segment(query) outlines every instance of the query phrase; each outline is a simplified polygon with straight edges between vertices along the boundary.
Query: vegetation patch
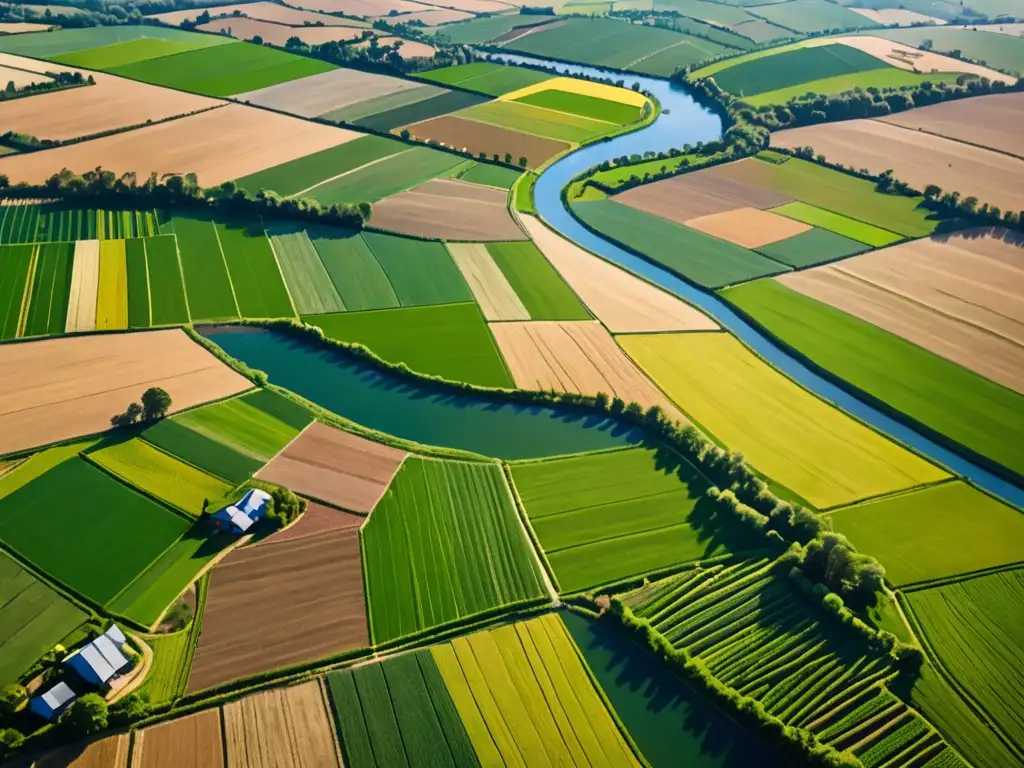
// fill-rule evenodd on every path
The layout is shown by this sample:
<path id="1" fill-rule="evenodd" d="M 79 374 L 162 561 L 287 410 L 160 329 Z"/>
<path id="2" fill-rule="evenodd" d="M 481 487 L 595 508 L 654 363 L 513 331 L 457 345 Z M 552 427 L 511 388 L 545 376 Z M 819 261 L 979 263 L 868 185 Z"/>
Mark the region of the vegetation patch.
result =
<path id="1" fill-rule="evenodd" d="M 333 228 L 324 227 L 307 230 L 311 240 L 346 310 L 355 311 L 390 308 L 399 306 L 399 301 L 386 274 L 361 233 Z"/>
<path id="2" fill-rule="evenodd" d="M 375 202 L 445 173 L 465 161 L 463 156 L 423 146 L 411 147 L 406 146 L 401 152 L 391 153 L 381 161 L 335 178 L 328 178 L 307 191 L 306 195 L 325 205 L 336 203 L 350 203 L 354 200 Z"/>
<path id="3" fill-rule="evenodd" d="M 102 71 L 129 64 L 193 50 L 194 46 L 187 42 L 171 40 L 143 38 L 52 56 L 52 60 L 67 65 Z"/>
<path id="4" fill-rule="evenodd" d="M 813 228 L 807 231 L 779 241 L 758 247 L 758 252 L 774 260 L 798 269 L 855 255 L 870 250 L 870 246 L 863 243 L 835 233 L 825 229 Z"/>
<path id="5" fill-rule="evenodd" d="M 36 250 L 35 246 L 25 246 L 0 246 L 0 339 L 8 339 L 18 337 L 21 326 L 23 304 L 30 272 Z"/>
<path id="6" fill-rule="evenodd" d="M 241 315 L 250 318 L 292 317 L 295 313 L 274 254 L 262 225 L 257 219 L 244 222 L 216 223 L 217 236 L 229 273 Z"/>
<path id="7" fill-rule="evenodd" d="M 386 275 L 400 305 L 404 307 L 454 303 L 472 301 L 472 293 L 444 245 L 440 243 L 397 236 L 379 232 L 364 232 L 362 236 L 366 244 Z"/>
<path id="8" fill-rule="evenodd" d="M 625 125 L 636 121 L 640 118 L 641 110 L 633 105 L 612 101 L 598 97 L 551 88 L 538 91 L 516 98 L 515 101 L 561 112 L 565 112 L 592 119 L 621 125 Z"/>
<path id="9" fill-rule="evenodd" d="M 488 186 L 505 189 L 510 189 L 522 175 L 520 171 L 482 162 L 476 164 L 460 176 L 463 181 Z"/>
<path id="10" fill-rule="evenodd" d="M 890 245 L 903 239 L 901 235 L 868 224 L 800 201 L 796 201 L 771 209 L 773 213 L 779 214 L 866 244 L 876 248 Z"/>
<path id="11" fill-rule="evenodd" d="M 178 241 L 180 263 L 187 292 L 189 310 L 193 320 L 231 319 L 239 316 L 238 308 L 233 291 L 231 281 L 212 219 L 180 215 L 172 218 L 169 224 Z"/>
<path id="12" fill-rule="evenodd" d="M 263 465 L 263 461 L 192 429 L 173 419 L 163 419 L 145 431 L 142 436 L 147 441 L 167 452 L 209 473 L 234 483 L 240 483 L 245 481 Z"/>
<path id="13" fill-rule="evenodd" d="M 125 241 L 127 276 L 128 308 L 128 328 L 144 328 L 150 326 L 150 295 L 145 243 L 142 238 L 135 238 Z"/>
<path id="14" fill-rule="evenodd" d="M 456 85 L 462 88 L 475 91 L 492 96 L 499 96 L 549 79 L 553 76 L 547 73 L 527 68 L 482 62 L 438 69 L 419 75 L 423 79 L 446 85 Z"/>
<path id="15" fill-rule="evenodd" d="M 407 125 L 470 107 L 488 101 L 486 96 L 464 91 L 448 91 L 432 97 L 399 106 L 352 120 L 352 124 L 369 130 L 388 131 Z M 435 88 L 432 86 L 422 86 L 426 88 Z"/>
<path id="16" fill-rule="evenodd" d="M 32 282 L 32 292 L 25 321 L 24 336 L 31 336 L 64 333 L 66 324 L 67 311 L 70 294 L 74 247 L 74 243 L 51 243 L 40 246 L 37 254 L 35 272 Z M 0 272 L 0 295 L 2 297 L 4 278 Z"/>
<path id="17" fill-rule="evenodd" d="M 145 239 L 145 247 L 151 306 L 151 324 L 155 326 L 169 324 L 187 323 L 190 319 L 182 275 L 182 270 L 178 252 L 176 236 L 168 234 Z"/>
<path id="18" fill-rule="evenodd" d="M 341 311 L 345 308 L 305 230 L 297 225 L 289 224 L 279 224 L 271 227 L 271 243 L 296 309 L 300 313 L 314 314 Z"/>
<path id="19" fill-rule="evenodd" d="M 591 315 L 576 295 L 562 279 L 549 262 L 531 241 L 488 243 L 486 248 L 527 310 L 532 320 L 582 321 L 591 319 Z"/>

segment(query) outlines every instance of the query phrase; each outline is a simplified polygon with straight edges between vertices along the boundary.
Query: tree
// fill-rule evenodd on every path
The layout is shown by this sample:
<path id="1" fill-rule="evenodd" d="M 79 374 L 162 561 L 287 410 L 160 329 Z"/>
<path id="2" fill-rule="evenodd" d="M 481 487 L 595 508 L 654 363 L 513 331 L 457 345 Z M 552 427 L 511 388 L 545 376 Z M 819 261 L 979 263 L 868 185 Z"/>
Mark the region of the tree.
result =
<path id="1" fill-rule="evenodd" d="M 24 736 L 17 730 L 13 728 L 0 729 L 0 756 L 4 756 L 18 748 L 24 740 Z"/>
<path id="2" fill-rule="evenodd" d="M 143 420 L 147 421 L 162 418 L 166 415 L 172 404 L 172 398 L 165 390 L 159 387 L 151 387 L 143 393 L 142 398 Z"/>
<path id="3" fill-rule="evenodd" d="M 528 161 L 527 157 L 523 156 L 522 155 L 519 159 L 518 163 L 521 168 L 526 168 Z"/>
<path id="4" fill-rule="evenodd" d="M 27 705 L 29 698 L 27 691 L 22 685 L 15 683 L 11 683 L 0 689 L 0 715 L 9 716 L 21 710 Z"/>
<path id="5" fill-rule="evenodd" d="M 91 693 L 82 696 L 75 700 L 61 715 L 59 719 L 60 725 L 76 736 L 87 736 L 104 729 L 108 724 L 108 706 L 106 702 L 99 694 Z"/>

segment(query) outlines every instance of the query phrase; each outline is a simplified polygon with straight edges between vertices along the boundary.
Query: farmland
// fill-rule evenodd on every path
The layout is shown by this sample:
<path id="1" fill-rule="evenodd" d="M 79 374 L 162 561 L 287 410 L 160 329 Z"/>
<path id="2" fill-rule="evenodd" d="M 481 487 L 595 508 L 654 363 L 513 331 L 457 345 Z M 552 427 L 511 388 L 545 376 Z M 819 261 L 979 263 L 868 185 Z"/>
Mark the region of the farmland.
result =
<path id="1" fill-rule="evenodd" d="M 348 123 L 370 130 L 387 131 L 473 106 L 485 102 L 488 97 L 465 91 L 445 91 L 435 86 L 424 85 L 394 96 L 381 97 L 329 115 L 330 119 Z"/>
<path id="2" fill-rule="evenodd" d="M 477 156 L 481 152 L 488 156 L 510 156 L 513 162 L 519 163 L 520 158 L 526 158 L 525 168 L 536 168 L 542 166 L 550 159 L 570 149 L 571 142 L 526 133 L 497 125 L 479 122 L 471 118 L 473 111 L 487 105 L 481 105 L 457 114 L 441 116 L 406 126 L 412 137 L 422 140 L 428 139 L 459 150 L 466 150 Z"/>
<path id="3" fill-rule="evenodd" d="M 902 239 L 900 235 L 842 215 L 798 201 L 793 201 L 772 209 L 773 212 L 866 244 L 873 247 L 881 247 L 892 244 Z"/>
<path id="4" fill-rule="evenodd" d="M 985 62 L 991 67 L 1019 74 L 1024 72 L 1024 42 L 1018 36 L 1001 34 L 996 31 L 1005 25 L 988 28 L 980 26 L 976 30 L 952 27 L 940 28 L 935 27 L 879 30 L 875 34 L 886 39 L 918 48 L 926 40 L 931 40 L 933 50 L 948 53 L 959 50 L 964 57 Z"/>
<path id="5" fill-rule="evenodd" d="M 452 243 L 448 247 L 456 264 L 466 280 L 485 318 L 490 321 L 507 320 L 529 320 L 529 314 L 512 287 L 492 258 L 484 245 Z"/>
<path id="6" fill-rule="evenodd" d="M 411 238 L 398 237 L 378 232 L 363 232 L 362 239 L 383 273 L 399 305 L 406 307 L 414 307 L 470 301 L 472 296 L 465 282 L 442 243 L 428 242 Z M 335 265 L 330 274 L 340 283 L 343 275 L 343 265 Z M 353 282 L 349 277 L 346 287 L 351 287 Z M 338 292 L 344 292 L 347 288 L 340 288 Z M 321 240 L 316 245 L 321 248 Z"/>
<path id="7" fill-rule="evenodd" d="M 61 242 L 70 240 L 121 239 L 136 237 L 148 237 L 157 234 L 157 212 L 153 210 L 88 208 L 70 204 L 56 202 L 40 204 L 8 205 L 2 206 L 2 222 L 0 226 L 0 241 L 7 244 L 16 243 Z"/>
<path id="8" fill-rule="evenodd" d="M 0 685 L 4 685 L 16 679 L 42 655 L 60 641 L 88 617 L 84 611 L 38 578 L 31 572 L 5 553 L 0 552 L 0 603 L 3 607 L 4 624 L 0 636 Z"/>
<path id="9" fill-rule="evenodd" d="M 262 226 L 252 221 L 248 222 L 216 223 L 216 236 L 231 279 L 232 286 L 241 316 L 251 318 L 286 317 L 295 314 L 276 259 Z"/>
<path id="10" fill-rule="evenodd" d="M 212 709 L 143 729 L 135 734 L 133 746 L 132 768 L 170 768 L 184 764 L 203 765 L 212 768 L 223 768 L 223 747 L 220 711 Z"/>
<path id="11" fill-rule="evenodd" d="M 632 766 L 639 765 L 597 692 L 561 619 L 555 614 L 462 637 L 430 649 L 482 764 L 520 763 L 528 765 L 559 764 L 602 764 Z"/>
<path id="12" fill-rule="evenodd" d="M 432 766 L 456 766 L 470 768 L 479 764 L 466 730 L 442 678 L 431 651 L 421 650 L 391 658 L 384 662 L 330 674 L 326 679 L 346 764 L 355 768 L 372 768 L 379 765 L 400 766 L 424 762 Z"/>
<path id="13" fill-rule="evenodd" d="M 590 320 L 591 316 L 580 300 L 566 284 L 543 255 L 532 242 L 488 243 L 487 251 L 521 302 L 531 320 Z"/>
<path id="14" fill-rule="evenodd" d="M 512 498 L 500 468 L 494 464 L 475 464 L 408 458 L 360 533 L 368 568 L 366 578 L 371 635 L 377 644 L 513 602 L 538 597 L 543 593 L 540 575 L 517 517 Z"/>
<path id="15" fill-rule="evenodd" d="M 820 509 L 941 479 L 945 473 L 813 396 L 757 358 L 739 342 L 725 334 L 635 335 L 618 339 L 623 348 L 690 418 L 731 449 L 741 451 L 754 467 Z"/>
<path id="16" fill-rule="evenodd" d="M 390 279 L 362 233 L 325 227 L 307 230 L 312 242 L 346 310 L 353 311 L 399 307 L 399 299 Z M 418 251 L 420 256 L 414 261 L 443 262 L 441 255 L 431 260 L 430 255 L 436 252 L 436 246 L 418 241 L 406 241 L 389 235 L 375 234 L 372 238 L 381 250 L 391 250 L 389 245 L 393 243 L 402 251 Z M 437 274 L 435 270 L 429 270 L 432 275 Z M 410 260 L 410 268 L 416 263 Z M 406 299 L 414 298 L 407 294 Z M 442 269 L 442 273 L 451 271 Z"/>
<path id="17" fill-rule="evenodd" d="M 759 8 L 758 15 L 779 26 L 802 33 L 811 33 L 838 29 L 865 28 L 878 26 L 875 22 L 839 5 L 821 0 L 791 0 L 778 6 L 772 5 Z"/>
<path id="18" fill-rule="evenodd" d="M 953 482 L 837 510 L 831 516 L 835 529 L 846 535 L 859 548 L 875 555 L 885 567 L 890 581 L 900 586 L 933 580 L 1007 564 L 1020 560 L 1021 544 L 1024 539 L 1024 514 L 961 482 Z"/>
<path id="19" fill-rule="evenodd" d="M 561 591 L 576 592 L 697 559 L 703 559 L 727 552 L 729 545 L 742 542 L 742 538 L 706 510 L 705 483 L 693 467 L 668 449 L 634 449 L 563 459 L 512 465 L 512 477 L 530 522 L 553 569 Z"/>
<path id="20" fill-rule="evenodd" d="M 496 97 L 538 83 L 551 79 L 552 75 L 528 68 L 507 66 L 500 64 L 479 62 L 460 66 L 449 67 L 426 73 L 420 78 L 443 85 L 457 85 L 463 88 Z"/>
<path id="21" fill-rule="evenodd" d="M 756 251 L 774 260 L 797 269 L 846 258 L 870 250 L 870 246 L 825 229 L 813 228 L 797 235 L 758 247 Z"/>
<path id="22" fill-rule="evenodd" d="M 43 33 L 4 37 L 0 42 L 0 51 L 35 58 L 50 58 L 64 54 L 140 40 L 156 44 L 155 48 L 165 41 L 195 49 L 205 47 L 221 46 L 232 41 L 213 36 L 192 34 L 178 29 L 149 26 L 124 26 L 120 27 L 91 27 L 61 30 L 55 33 Z"/>
<path id="23" fill-rule="evenodd" d="M 516 100 L 495 100 L 459 112 L 457 116 L 474 121 L 557 140 L 578 144 L 600 135 L 608 133 L 616 124 L 602 120 L 566 113 Z"/>

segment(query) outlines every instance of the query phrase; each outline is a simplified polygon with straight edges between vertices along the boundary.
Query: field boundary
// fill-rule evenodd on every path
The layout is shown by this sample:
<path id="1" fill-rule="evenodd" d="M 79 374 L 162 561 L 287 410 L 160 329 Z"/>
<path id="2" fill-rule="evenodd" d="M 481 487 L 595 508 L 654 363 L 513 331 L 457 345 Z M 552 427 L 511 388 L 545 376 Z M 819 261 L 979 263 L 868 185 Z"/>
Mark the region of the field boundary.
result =
<path id="1" fill-rule="evenodd" d="M 532 553 L 541 573 L 545 587 L 551 598 L 553 607 L 561 606 L 560 591 L 560 586 L 554 571 L 540 542 L 530 522 L 516 486 L 508 463 L 502 461 L 501 469 L 523 533 L 529 542 Z"/>
<path id="2" fill-rule="evenodd" d="M 942 577 L 910 583 L 899 587 L 900 593 L 911 593 L 954 584 L 1003 572 L 1016 570 L 1024 568 L 1024 560 L 1017 561 Z"/>

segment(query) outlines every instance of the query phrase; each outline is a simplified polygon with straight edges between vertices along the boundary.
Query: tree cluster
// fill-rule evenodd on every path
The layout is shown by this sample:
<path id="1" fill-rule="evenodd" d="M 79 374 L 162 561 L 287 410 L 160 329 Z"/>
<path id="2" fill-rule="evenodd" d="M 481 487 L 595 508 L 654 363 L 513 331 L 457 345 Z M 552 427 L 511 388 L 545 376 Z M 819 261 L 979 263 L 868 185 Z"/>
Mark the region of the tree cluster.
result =
<path id="1" fill-rule="evenodd" d="M 33 95 L 87 85 L 95 85 L 94 75 L 83 76 L 81 72 L 64 72 L 46 72 L 46 76 L 50 79 L 18 87 L 13 80 L 9 81 L 5 89 L 0 92 L 0 101 L 6 101 Z"/>
<path id="2" fill-rule="evenodd" d="M 165 390 L 159 387 L 151 387 L 144 392 L 141 398 L 141 404 L 134 402 L 130 403 L 124 413 L 116 415 L 111 418 L 111 425 L 115 427 L 127 426 L 136 423 L 141 417 L 141 421 L 153 421 L 165 417 L 172 404 L 172 398 Z"/>

